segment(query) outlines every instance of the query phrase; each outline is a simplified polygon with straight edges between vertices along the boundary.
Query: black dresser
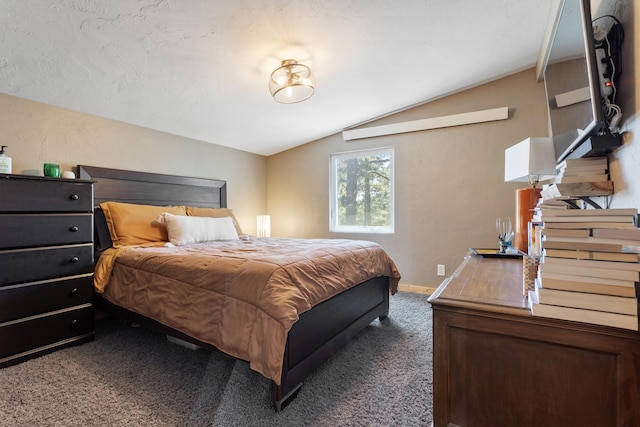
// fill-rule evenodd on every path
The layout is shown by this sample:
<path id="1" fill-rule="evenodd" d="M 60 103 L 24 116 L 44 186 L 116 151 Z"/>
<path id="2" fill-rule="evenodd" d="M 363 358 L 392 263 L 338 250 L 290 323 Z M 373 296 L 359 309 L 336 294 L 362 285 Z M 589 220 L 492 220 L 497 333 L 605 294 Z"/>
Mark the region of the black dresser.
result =
<path id="1" fill-rule="evenodd" d="M 92 340 L 94 335 L 92 296 L 93 288 L 93 186 L 91 181 L 0 174 L 0 368 L 53 351 L 62 347 Z"/>

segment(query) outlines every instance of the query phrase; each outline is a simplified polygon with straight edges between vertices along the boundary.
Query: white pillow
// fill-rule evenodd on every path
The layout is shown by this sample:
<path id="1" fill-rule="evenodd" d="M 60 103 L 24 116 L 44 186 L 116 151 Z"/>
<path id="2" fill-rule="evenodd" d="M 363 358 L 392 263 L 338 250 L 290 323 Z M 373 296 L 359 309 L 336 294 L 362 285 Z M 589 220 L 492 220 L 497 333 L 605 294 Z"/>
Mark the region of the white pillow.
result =
<path id="1" fill-rule="evenodd" d="M 164 212 L 156 220 L 157 223 L 165 224 L 169 240 L 173 244 L 178 246 L 187 244 L 205 242 L 223 240 L 237 240 L 239 239 L 232 217 L 215 218 L 211 217 L 199 217 L 176 215 Z"/>

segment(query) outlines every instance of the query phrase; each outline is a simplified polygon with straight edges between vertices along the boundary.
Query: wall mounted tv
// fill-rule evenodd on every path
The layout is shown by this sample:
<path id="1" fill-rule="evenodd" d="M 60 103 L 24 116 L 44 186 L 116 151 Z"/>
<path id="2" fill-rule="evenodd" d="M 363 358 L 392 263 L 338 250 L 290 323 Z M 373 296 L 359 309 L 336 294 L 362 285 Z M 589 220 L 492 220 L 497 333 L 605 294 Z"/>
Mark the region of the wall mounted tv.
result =
<path id="1" fill-rule="evenodd" d="M 601 83 L 601 76 L 598 68 L 591 17 L 590 0 L 561 0 L 560 12 L 552 35 L 548 58 L 544 72 L 544 77 L 551 131 L 554 143 L 556 157 L 558 162 L 568 158 L 584 157 L 605 155 L 622 144 L 621 135 L 610 132 L 604 110 Z"/>

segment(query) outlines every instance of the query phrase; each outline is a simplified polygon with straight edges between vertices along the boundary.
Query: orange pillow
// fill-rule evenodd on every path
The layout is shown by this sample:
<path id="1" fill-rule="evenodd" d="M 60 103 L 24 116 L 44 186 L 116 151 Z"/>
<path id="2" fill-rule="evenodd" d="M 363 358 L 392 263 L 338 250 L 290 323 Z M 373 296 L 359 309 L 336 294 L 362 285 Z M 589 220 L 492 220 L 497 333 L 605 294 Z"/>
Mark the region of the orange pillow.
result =
<path id="1" fill-rule="evenodd" d="M 168 241 L 168 237 L 166 227 L 153 221 L 162 213 L 167 212 L 176 215 L 186 215 L 186 206 L 157 206 L 133 204 L 116 202 L 104 202 L 99 205 L 104 213 L 113 243 L 113 247 L 120 247 L 130 245 L 137 245 L 152 242 L 157 242 Z"/>
<path id="2" fill-rule="evenodd" d="M 238 235 L 242 235 L 243 233 L 239 224 L 232 210 L 228 208 L 213 208 L 191 207 L 186 207 L 187 215 L 193 216 L 208 217 L 218 218 L 227 217 L 231 217 L 232 219 Z"/>

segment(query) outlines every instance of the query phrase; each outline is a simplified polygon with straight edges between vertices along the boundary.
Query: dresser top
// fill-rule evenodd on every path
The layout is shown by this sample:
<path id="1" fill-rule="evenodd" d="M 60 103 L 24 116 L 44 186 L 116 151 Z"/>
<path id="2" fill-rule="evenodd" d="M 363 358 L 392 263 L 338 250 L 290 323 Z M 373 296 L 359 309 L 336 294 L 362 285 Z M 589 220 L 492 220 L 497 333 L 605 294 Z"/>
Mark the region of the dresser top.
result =
<path id="1" fill-rule="evenodd" d="M 531 316 L 527 298 L 524 297 L 523 288 L 523 262 L 521 258 L 484 258 L 475 254 L 469 253 L 456 271 L 439 286 L 428 301 L 434 306 L 448 306 L 475 309 L 492 312 L 527 316 Z"/>
<path id="2" fill-rule="evenodd" d="M 40 176 L 27 175 L 13 174 L 6 174 L 0 173 L 0 182 L 7 179 L 29 180 L 42 181 L 55 181 L 70 182 L 89 183 L 93 180 L 87 180 L 75 178 L 76 179 L 59 178 Z"/>

